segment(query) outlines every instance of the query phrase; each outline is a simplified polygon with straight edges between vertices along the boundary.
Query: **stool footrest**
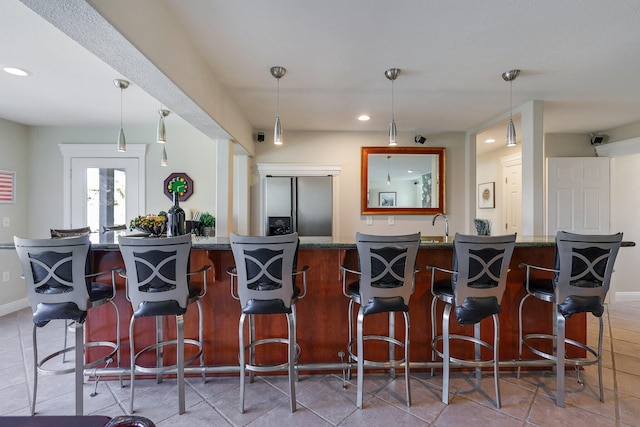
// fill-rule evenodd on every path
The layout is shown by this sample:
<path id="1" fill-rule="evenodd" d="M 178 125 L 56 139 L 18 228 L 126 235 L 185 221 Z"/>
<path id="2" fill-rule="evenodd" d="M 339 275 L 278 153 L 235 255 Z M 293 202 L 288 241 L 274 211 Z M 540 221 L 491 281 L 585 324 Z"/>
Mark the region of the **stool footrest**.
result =
<path id="1" fill-rule="evenodd" d="M 449 360 L 454 363 L 470 367 L 494 367 L 494 359 L 480 360 L 462 359 L 454 357 L 450 354 Z M 480 345 L 494 353 L 494 346 L 482 340 L 470 336 L 454 334 L 449 334 L 449 340 L 455 339 L 469 342 Z M 443 358 L 443 352 L 437 348 L 437 342 L 443 340 L 443 336 L 440 335 L 433 338 L 431 342 L 431 346 L 434 352 L 441 358 Z"/>
<path id="2" fill-rule="evenodd" d="M 588 366 L 597 364 L 600 358 L 599 357 L 597 351 L 583 343 L 571 339 L 565 338 L 564 343 L 582 349 L 591 354 L 594 358 L 591 359 L 587 357 L 568 358 L 564 357 L 565 365 L 574 366 Z M 556 355 L 550 354 L 534 347 L 535 346 L 529 342 L 532 340 L 549 340 L 557 344 L 557 337 L 550 334 L 534 333 L 536 334 L 528 334 L 523 337 L 523 345 L 533 353 L 541 357 L 549 360 L 556 361 L 557 359 Z"/>
<path id="3" fill-rule="evenodd" d="M 135 364 L 133 368 L 135 373 L 146 374 L 158 374 L 177 369 L 177 364 L 154 367 L 148 367 Z M 150 351 L 170 345 L 178 345 L 178 340 L 168 340 L 153 344 L 148 346 L 138 352 L 134 357 L 134 362 L 143 354 Z M 191 356 L 189 359 L 185 359 L 184 365 L 186 366 L 192 363 L 202 355 L 202 344 L 200 341 L 193 339 L 184 339 L 185 349 L 187 345 L 197 346 L 198 350 L 195 355 Z"/>
<path id="4" fill-rule="evenodd" d="M 289 365 L 287 361 L 280 364 L 264 364 L 256 365 L 245 363 L 245 369 L 249 371 L 258 372 L 263 372 L 282 371 L 287 370 Z M 245 346 L 244 351 L 254 349 L 258 346 L 268 344 L 281 344 L 288 345 L 289 341 L 287 338 L 280 338 L 274 337 L 272 338 L 266 338 L 255 341 Z M 294 365 L 297 363 L 301 354 L 301 348 L 298 343 L 295 343 L 295 358 Z"/>
<path id="5" fill-rule="evenodd" d="M 71 346 L 54 352 L 42 358 L 37 365 L 38 372 L 44 375 L 59 375 L 71 373 L 75 371 L 75 362 L 72 367 L 65 369 L 49 369 L 44 367 L 45 364 L 55 358 L 66 353 L 75 351 L 75 346 Z M 84 349 L 102 347 L 108 347 L 112 349 L 108 354 L 95 360 L 83 365 L 83 369 L 90 369 L 112 360 L 118 349 L 118 345 L 116 343 L 108 341 L 93 341 L 84 344 Z"/>
<path id="6" fill-rule="evenodd" d="M 366 367 L 381 368 L 394 368 L 401 367 L 407 362 L 404 358 L 396 360 L 376 361 L 364 359 L 363 362 Z M 363 341 L 381 341 L 390 343 L 403 349 L 405 348 L 404 342 L 388 336 L 376 335 L 366 335 L 362 337 Z M 357 362 L 359 357 L 353 353 L 352 347 L 357 344 L 357 338 L 352 338 L 348 344 L 347 351 L 351 359 Z"/>

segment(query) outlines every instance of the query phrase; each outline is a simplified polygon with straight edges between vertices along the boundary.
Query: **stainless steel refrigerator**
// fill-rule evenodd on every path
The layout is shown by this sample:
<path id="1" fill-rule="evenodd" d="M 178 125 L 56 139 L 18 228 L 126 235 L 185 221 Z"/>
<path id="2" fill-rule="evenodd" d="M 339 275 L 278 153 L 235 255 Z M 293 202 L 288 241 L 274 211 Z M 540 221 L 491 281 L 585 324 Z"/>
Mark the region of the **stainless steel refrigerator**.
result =
<path id="1" fill-rule="evenodd" d="M 300 236 L 332 236 L 332 176 L 304 176 L 302 177 L 267 177 L 265 190 L 266 202 L 266 209 L 265 222 L 267 235 L 289 234 L 297 231 Z"/>

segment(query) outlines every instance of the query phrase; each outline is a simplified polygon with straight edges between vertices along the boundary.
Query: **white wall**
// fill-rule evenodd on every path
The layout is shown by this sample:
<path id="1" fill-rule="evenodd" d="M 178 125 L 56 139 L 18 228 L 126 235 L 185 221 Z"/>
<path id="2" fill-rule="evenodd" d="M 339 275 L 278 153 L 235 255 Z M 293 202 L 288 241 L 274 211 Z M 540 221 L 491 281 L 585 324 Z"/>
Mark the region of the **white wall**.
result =
<path id="1" fill-rule="evenodd" d="M 438 221 L 435 227 L 431 225 L 432 215 L 405 215 L 395 216 L 395 226 L 387 226 L 387 215 L 373 215 L 373 225 L 369 226 L 365 225 L 365 216 L 361 215 L 360 196 L 361 146 L 387 146 L 386 134 L 381 132 L 303 132 L 288 131 L 285 135 L 285 145 L 275 146 L 268 136 L 264 143 L 256 144 L 256 155 L 253 161 L 251 184 L 251 231 L 257 233 L 260 219 L 259 204 L 259 178 L 255 169 L 255 163 L 337 163 L 341 165 L 341 172 L 339 177 L 338 202 L 339 222 L 338 237 L 353 237 L 357 231 L 375 234 L 400 234 L 421 231 L 423 235 L 444 235 L 444 222 Z M 437 135 L 428 135 L 429 145 L 436 147 L 446 147 L 446 190 L 445 211 L 449 219 L 451 236 L 457 231 L 464 232 L 464 201 L 462 196 L 464 189 L 464 175 L 460 170 L 464 162 L 465 135 L 461 132 Z M 412 134 L 401 132 L 399 136 L 400 146 L 415 146 Z"/>
<path id="2" fill-rule="evenodd" d="M 171 172 L 182 172 L 187 174 L 194 180 L 194 193 L 187 201 L 180 203 L 189 218 L 190 209 L 208 211 L 215 216 L 216 161 L 215 142 L 191 126 L 170 121 L 170 116 L 166 121 L 168 139 L 166 148 L 169 162 L 169 167 L 160 167 L 162 145 L 155 142 L 155 123 L 151 123 L 147 126 L 131 126 L 125 128 L 127 142 L 131 144 L 144 143 L 148 145 L 146 161 L 146 192 L 145 205 L 140 213 L 156 213 L 161 210 L 167 210 L 171 205 L 172 201 L 163 194 L 163 181 Z M 48 237 L 50 227 L 63 227 L 62 185 L 63 161 L 58 143 L 106 143 L 113 142 L 115 151 L 115 142 L 117 138 L 117 129 L 105 128 L 36 127 L 29 130 L 29 168 L 30 181 L 28 191 L 28 206 L 29 236 L 34 237 Z"/>
<path id="3" fill-rule="evenodd" d="M 0 221 L 0 242 L 13 242 L 13 235 L 26 236 L 28 228 L 27 219 L 28 206 L 27 197 L 27 190 L 30 178 L 28 171 L 27 150 L 28 130 L 26 126 L 0 119 L 0 170 L 16 172 L 16 194 L 15 203 L 0 203 L 0 219 L 8 217 L 11 225 L 5 228 Z M 26 306 L 26 293 L 23 281 L 20 277 L 22 271 L 15 250 L 0 250 L 0 316 L 11 312 Z M 10 278 L 9 282 L 2 282 L 2 272 L 9 272 Z"/>
<path id="4" fill-rule="evenodd" d="M 611 232 L 624 232 L 624 241 L 632 241 L 640 245 L 640 225 L 638 221 L 638 213 L 640 209 L 640 176 L 637 172 L 640 161 L 640 154 L 611 158 Z M 637 263 L 640 258 L 640 246 L 633 247 L 624 247 L 620 249 L 613 277 L 610 298 L 614 301 L 622 301 L 630 299 L 640 301 L 640 286 L 638 279 Z"/>

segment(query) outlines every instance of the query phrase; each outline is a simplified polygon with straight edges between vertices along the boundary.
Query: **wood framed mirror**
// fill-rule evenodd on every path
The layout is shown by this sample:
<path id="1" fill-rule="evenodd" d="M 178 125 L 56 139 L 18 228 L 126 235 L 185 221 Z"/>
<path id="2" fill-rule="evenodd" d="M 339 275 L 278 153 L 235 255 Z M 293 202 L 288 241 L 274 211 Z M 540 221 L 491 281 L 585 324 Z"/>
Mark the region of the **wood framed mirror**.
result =
<path id="1" fill-rule="evenodd" d="M 361 211 L 363 215 L 431 215 L 444 212 L 445 206 L 445 148 L 439 147 L 362 147 L 361 156 Z"/>

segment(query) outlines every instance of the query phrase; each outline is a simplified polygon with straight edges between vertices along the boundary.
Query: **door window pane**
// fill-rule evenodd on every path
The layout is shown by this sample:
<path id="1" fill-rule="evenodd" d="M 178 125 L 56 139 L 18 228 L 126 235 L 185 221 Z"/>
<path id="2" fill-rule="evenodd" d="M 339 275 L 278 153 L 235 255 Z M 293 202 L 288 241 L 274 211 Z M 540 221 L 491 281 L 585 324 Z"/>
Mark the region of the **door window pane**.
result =
<path id="1" fill-rule="evenodd" d="M 86 200 L 87 224 L 93 231 L 102 230 L 103 227 L 111 227 L 115 225 L 126 225 L 126 205 L 125 201 L 126 197 L 126 173 L 124 169 L 112 168 L 98 168 L 88 167 L 86 170 L 86 177 L 87 189 Z"/>

